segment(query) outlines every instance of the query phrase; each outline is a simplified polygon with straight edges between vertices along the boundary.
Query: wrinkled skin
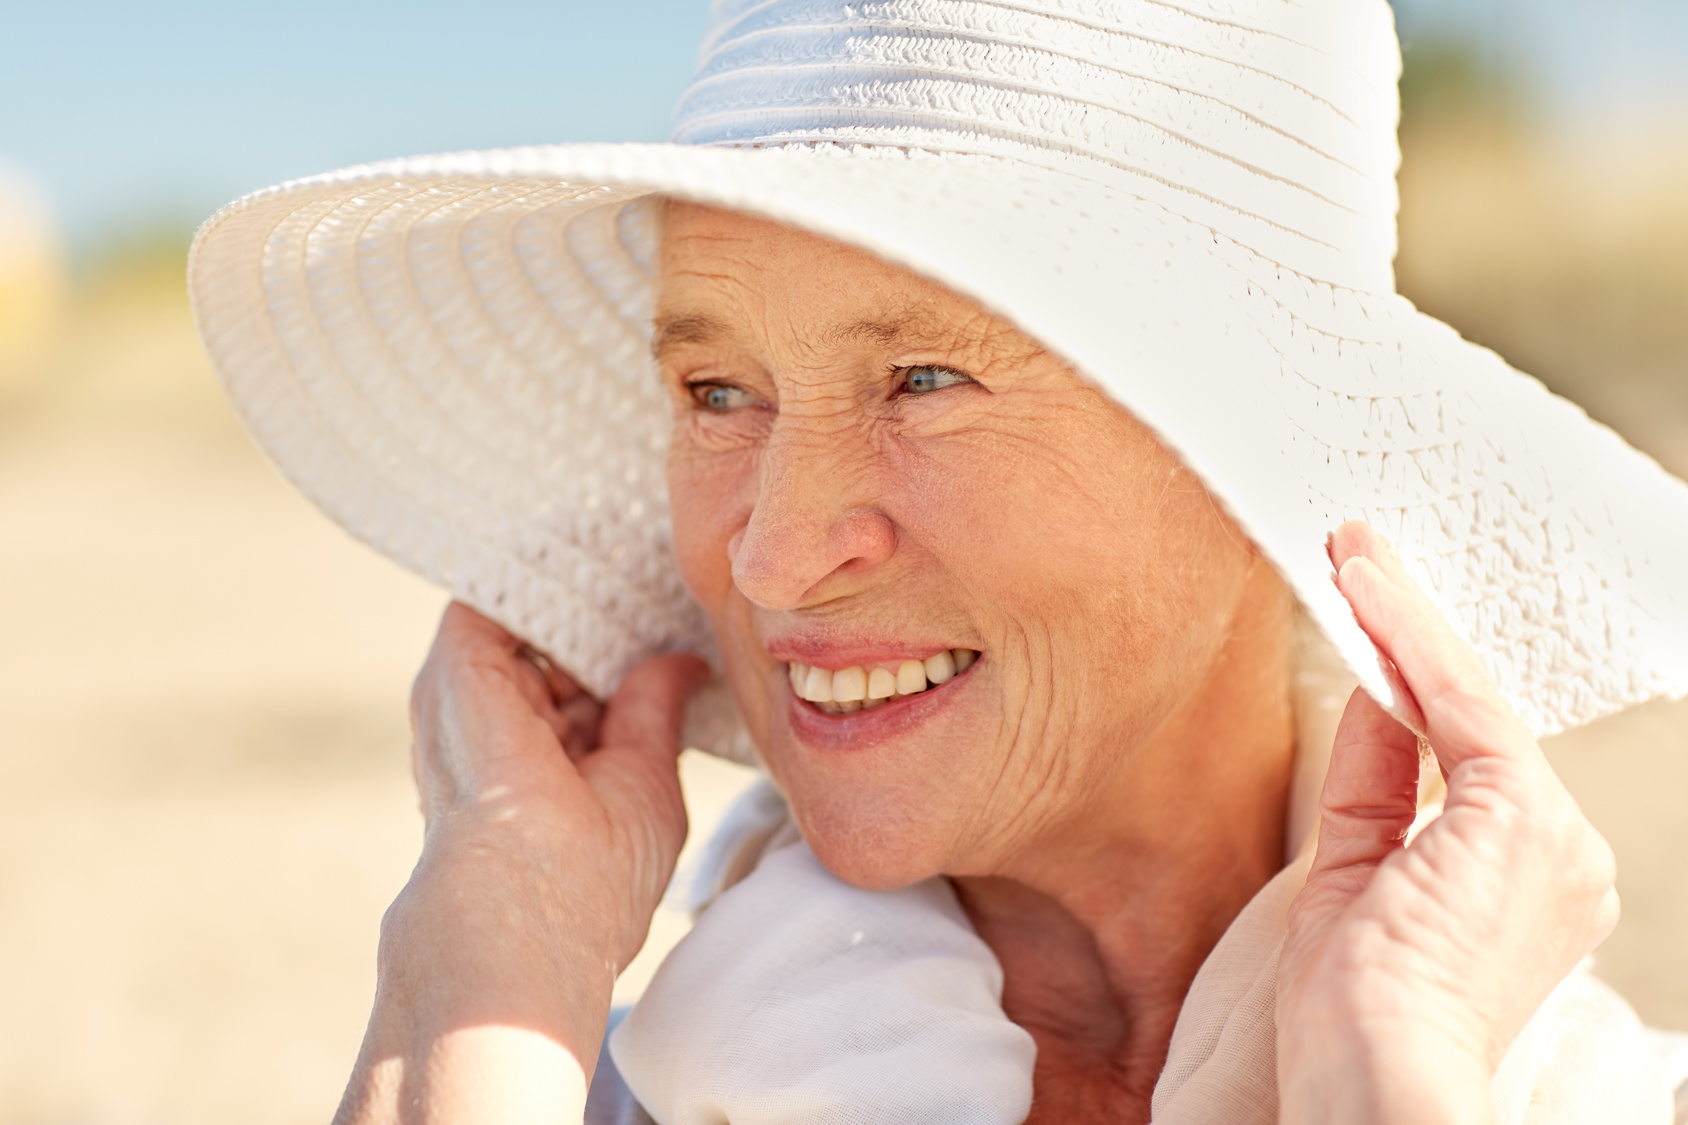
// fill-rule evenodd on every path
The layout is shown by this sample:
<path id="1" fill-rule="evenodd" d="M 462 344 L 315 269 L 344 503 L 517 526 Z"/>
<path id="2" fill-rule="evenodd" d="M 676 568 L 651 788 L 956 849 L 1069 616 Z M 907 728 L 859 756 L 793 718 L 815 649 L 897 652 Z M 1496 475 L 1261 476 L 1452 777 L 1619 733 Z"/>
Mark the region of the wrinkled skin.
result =
<path id="1" fill-rule="evenodd" d="M 664 247 L 656 349 L 676 410 L 669 480 L 680 566 L 713 621 L 733 690 L 815 853 L 842 878 L 874 888 L 945 874 L 1005 970 L 1004 1010 L 1038 1040 L 1033 1121 L 1144 1121 L 1178 1010 L 1194 972 L 1234 915 L 1281 864 L 1291 731 L 1287 657 L 1292 604 L 1282 584 L 1196 481 L 1136 421 L 1011 325 L 947 290 L 856 251 L 745 216 L 672 204 Z M 703 670 L 674 656 L 640 667 L 602 709 L 561 673 L 541 676 L 515 639 L 463 607 L 452 607 L 416 687 L 416 760 L 428 829 L 422 861 L 384 923 L 376 1010 L 339 1121 L 539 1121 L 578 1113 L 604 1027 L 612 978 L 637 950 L 686 830 L 674 767 L 682 703 Z M 1339 588 L 1397 669 L 1448 775 L 1448 813 L 1403 850 L 1416 792 L 1418 739 L 1357 693 L 1337 737 L 1312 876 L 1292 910 L 1279 991 L 1281 1119 L 1287 1122 L 1488 1122 L 1487 1075 L 1528 1014 L 1616 919 L 1610 856 L 1477 664 L 1367 527 L 1346 525 L 1330 543 Z M 969 673 L 926 695 L 863 715 L 825 716 L 792 697 L 785 659 L 831 666 L 947 646 L 983 652 Z M 918 394 L 905 377 L 922 365 L 950 373 Z"/>
<path id="2" fill-rule="evenodd" d="M 1287 699 L 1290 602 L 1279 579 L 1184 468 L 1143 427 L 1057 357 L 969 300 L 856 250 L 730 213 L 673 205 L 667 217 L 655 350 L 677 409 L 669 472 L 677 554 L 686 580 L 710 614 L 739 703 L 815 854 L 842 878 L 869 887 L 894 887 L 939 874 L 962 878 L 963 901 L 1009 970 L 1008 1011 L 1038 1038 L 1040 1114 L 1143 1118 L 1185 987 L 1229 920 L 1280 864 L 1292 733 Z M 955 646 L 984 653 L 967 675 L 942 689 L 943 704 L 891 725 L 878 712 L 827 720 L 793 699 L 783 658 L 847 667 L 861 651 L 922 656 Z M 919 396 L 904 389 L 906 371 L 927 364 L 968 378 Z M 709 391 L 726 392 L 727 409 L 706 408 Z"/>
<path id="3" fill-rule="evenodd" d="M 1133 845 L 1153 849 L 1172 825 L 1148 823 L 1155 805 L 1128 792 L 1212 793 L 1214 773 L 1246 773 L 1252 837 L 1239 850 L 1264 848 L 1275 868 L 1281 826 L 1280 797 L 1292 739 L 1284 699 L 1289 601 L 1278 579 L 1184 468 L 1145 429 L 1059 359 L 968 300 L 858 251 L 728 213 L 676 206 L 668 217 L 656 350 L 677 407 L 669 477 L 681 571 L 711 617 L 741 709 L 818 857 L 843 878 L 865 886 L 899 886 L 940 873 L 993 875 L 1090 840 L 1100 819 L 1134 821 Z M 842 652 L 826 666 L 845 666 L 860 647 L 924 654 L 964 646 L 985 654 L 941 710 L 888 732 L 874 729 L 834 747 L 795 730 L 784 656 Z M 1227 724 L 1251 745 L 1204 746 L 1188 736 L 1197 702 L 1222 703 L 1260 721 Z M 921 395 L 904 392 L 901 370 L 936 364 L 973 379 Z M 695 400 L 705 388 L 738 389 L 742 406 L 708 411 Z M 1259 660 L 1265 675 L 1223 651 L 1229 646 Z"/>

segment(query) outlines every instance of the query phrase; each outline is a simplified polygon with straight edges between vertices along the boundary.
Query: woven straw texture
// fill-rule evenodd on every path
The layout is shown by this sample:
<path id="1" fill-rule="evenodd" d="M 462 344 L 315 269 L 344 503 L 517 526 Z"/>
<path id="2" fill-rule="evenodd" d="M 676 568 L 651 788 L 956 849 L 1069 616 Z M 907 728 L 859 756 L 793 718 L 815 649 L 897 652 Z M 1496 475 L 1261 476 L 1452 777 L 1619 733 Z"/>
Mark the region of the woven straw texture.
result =
<path id="1" fill-rule="evenodd" d="M 540 645 L 600 694 L 643 657 L 677 647 L 709 651 L 707 628 L 672 564 L 663 471 L 669 409 L 648 354 L 660 193 L 743 209 L 854 243 L 975 297 L 1060 352 L 1146 423 L 1197 473 L 1295 587 L 1309 613 L 1375 695 L 1391 698 L 1375 654 L 1330 584 L 1323 540 L 1345 518 L 1364 518 L 1385 531 L 1533 728 L 1551 732 L 1688 684 L 1688 490 L 1611 433 L 1392 293 L 1397 47 L 1386 0 L 775 0 L 718 2 L 695 83 L 680 106 L 674 145 L 544 147 L 397 160 L 280 186 L 231 204 L 201 230 L 189 269 L 196 313 L 211 358 L 256 440 L 311 499 L 358 536 Z"/>

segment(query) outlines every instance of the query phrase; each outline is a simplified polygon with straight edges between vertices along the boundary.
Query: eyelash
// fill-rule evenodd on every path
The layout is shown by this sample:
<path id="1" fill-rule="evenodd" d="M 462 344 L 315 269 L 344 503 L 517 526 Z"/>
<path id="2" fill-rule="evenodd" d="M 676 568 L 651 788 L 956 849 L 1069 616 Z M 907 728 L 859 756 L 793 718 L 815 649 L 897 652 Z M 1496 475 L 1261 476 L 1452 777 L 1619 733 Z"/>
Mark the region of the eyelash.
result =
<path id="1" fill-rule="evenodd" d="M 902 394 L 921 395 L 930 394 L 959 384 L 976 382 L 972 378 L 964 373 L 951 368 L 933 364 L 922 364 L 895 369 L 903 378 Z M 933 372 L 938 384 L 922 390 L 916 390 L 911 384 L 918 372 Z M 944 381 L 944 377 L 949 377 L 948 381 Z"/>
<path id="2" fill-rule="evenodd" d="M 969 375 L 951 368 L 933 364 L 922 364 L 891 369 L 903 380 L 897 393 L 918 396 L 924 396 L 956 385 L 975 382 Z M 716 395 L 729 396 L 735 393 L 743 397 L 746 401 L 738 403 L 738 407 L 758 405 L 759 400 L 742 388 L 726 383 L 702 381 L 687 385 L 694 401 L 703 410 L 714 413 L 726 413 L 736 407 L 728 404 L 712 405 L 708 400 Z M 913 384 L 922 372 L 933 372 L 932 380 L 937 384 L 918 390 Z"/>
<path id="3" fill-rule="evenodd" d="M 747 401 L 738 404 L 740 407 L 758 405 L 759 401 L 747 391 L 731 384 L 712 382 L 698 382 L 687 385 L 695 404 L 704 411 L 715 413 L 725 413 L 733 409 L 733 406 L 711 406 L 708 399 L 718 392 L 723 395 L 739 394 Z"/>

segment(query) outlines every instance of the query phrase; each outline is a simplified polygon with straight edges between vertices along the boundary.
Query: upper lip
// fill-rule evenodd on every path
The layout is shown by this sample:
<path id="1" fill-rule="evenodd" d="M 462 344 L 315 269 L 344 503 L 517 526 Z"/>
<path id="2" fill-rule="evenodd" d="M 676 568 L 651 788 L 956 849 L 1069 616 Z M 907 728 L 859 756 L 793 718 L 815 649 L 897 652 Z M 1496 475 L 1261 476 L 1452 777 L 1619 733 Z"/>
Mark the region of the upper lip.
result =
<path id="1" fill-rule="evenodd" d="M 942 651 L 963 647 L 939 641 L 927 642 L 914 642 L 904 639 L 893 641 L 871 638 L 835 638 L 823 639 L 795 636 L 772 638 L 766 643 L 766 650 L 773 659 L 789 663 L 794 662 L 833 671 L 852 667 L 879 664 L 894 665 L 904 660 L 923 660 Z"/>

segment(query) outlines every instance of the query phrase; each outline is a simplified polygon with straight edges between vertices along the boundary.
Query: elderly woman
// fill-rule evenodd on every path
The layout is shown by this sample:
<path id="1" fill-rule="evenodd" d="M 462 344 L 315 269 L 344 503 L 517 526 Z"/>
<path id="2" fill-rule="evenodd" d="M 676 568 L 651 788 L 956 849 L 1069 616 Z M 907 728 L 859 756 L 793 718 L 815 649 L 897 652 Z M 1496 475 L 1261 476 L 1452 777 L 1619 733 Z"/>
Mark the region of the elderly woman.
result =
<path id="1" fill-rule="evenodd" d="M 330 515 L 457 594 L 414 692 L 415 764 L 428 829 L 420 863 L 383 923 L 379 992 L 339 1121 L 978 1122 L 1670 1122 L 1672 1080 L 1624 1003 L 1575 967 L 1616 922 L 1612 856 L 1545 763 L 1534 737 L 1688 685 L 1688 491 L 1570 407 L 1414 311 L 1391 292 L 1396 46 L 1385 0 L 723 2 L 670 146 L 581 146 L 410 160 L 338 173 L 251 196 L 207 224 L 193 258 L 195 304 L 210 352 L 258 440 Z M 685 740 L 754 754 L 770 776 L 715 847 L 719 893 L 602 1054 L 614 978 L 640 947 L 687 830 L 675 767 L 688 705 L 714 668 L 732 699 Z"/>

